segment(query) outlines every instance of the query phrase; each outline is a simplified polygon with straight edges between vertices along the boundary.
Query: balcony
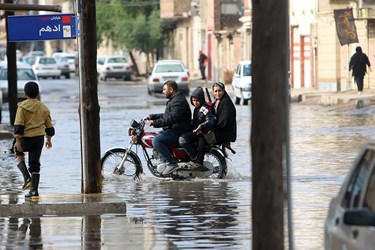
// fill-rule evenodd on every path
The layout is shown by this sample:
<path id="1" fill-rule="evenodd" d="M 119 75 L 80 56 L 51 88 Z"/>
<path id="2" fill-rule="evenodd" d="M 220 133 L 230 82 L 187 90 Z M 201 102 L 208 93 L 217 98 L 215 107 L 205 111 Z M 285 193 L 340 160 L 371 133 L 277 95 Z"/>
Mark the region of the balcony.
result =
<path id="1" fill-rule="evenodd" d="M 187 18 L 191 9 L 191 1 L 189 0 L 160 0 L 160 18 Z"/>

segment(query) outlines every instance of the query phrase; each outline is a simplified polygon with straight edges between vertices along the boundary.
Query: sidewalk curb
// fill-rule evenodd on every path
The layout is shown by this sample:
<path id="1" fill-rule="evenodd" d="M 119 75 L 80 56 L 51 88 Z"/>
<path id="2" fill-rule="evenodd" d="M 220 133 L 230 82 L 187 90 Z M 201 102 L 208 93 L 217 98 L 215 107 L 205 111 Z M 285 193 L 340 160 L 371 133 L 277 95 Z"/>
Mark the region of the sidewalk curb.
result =
<path id="1" fill-rule="evenodd" d="M 2 124 L 0 124 L 0 140 L 3 139 L 13 139 L 14 136 L 13 135 L 11 126 L 6 125 Z"/>
<path id="2" fill-rule="evenodd" d="M 122 201 L 116 194 L 112 193 L 100 194 L 40 194 L 39 198 L 35 199 L 27 199 L 22 195 L 17 195 L 17 200 L 14 195 L 1 195 L 0 213 L 0 217 L 33 215 L 38 216 L 46 215 L 51 216 L 79 216 L 86 215 L 109 214 L 126 214 L 126 202 Z M 18 203 L 14 203 L 15 199 Z"/>

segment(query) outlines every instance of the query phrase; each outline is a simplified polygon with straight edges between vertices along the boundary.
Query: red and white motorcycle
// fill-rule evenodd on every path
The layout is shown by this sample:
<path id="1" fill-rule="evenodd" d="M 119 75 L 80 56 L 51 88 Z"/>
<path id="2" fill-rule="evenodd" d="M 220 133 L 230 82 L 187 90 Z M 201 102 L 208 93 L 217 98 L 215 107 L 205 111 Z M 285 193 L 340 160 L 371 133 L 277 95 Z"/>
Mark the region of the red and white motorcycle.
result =
<path id="1" fill-rule="evenodd" d="M 191 178 L 224 178 L 227 173 L 227 160 L 228 156 L 226 150 L 228 148 L 233 154 L 235 151 L 228 146 L 218 145 L 207 147 L 207 151 L 205 155 L 203 164 L 207 170 L 189 170 L 188 167 L 189 158 L 187 154 L 182 148 L 176 147 L 170 147 L 171 152 L 180 168 L 167 175 L 161 175 L 166 166 L 158 152 L 154 148 L 152 144 L 152 139 L 159 133 L 155 132 L 145 132 L 146 118 L 139 121 L 132 120 L 128 132 L 130 137 L 129 145 L 125 148 L 118 147 L 112 148 L 106 151 L 101 160 L 103 177 L 111 174 L 124 175 L 136 180 L 140 174 L 144 173 L 141 160 L 138 154 L 138 150 L 139 146 L 149 170 L 154 176 L 162 178 L 184 179 Z"/>

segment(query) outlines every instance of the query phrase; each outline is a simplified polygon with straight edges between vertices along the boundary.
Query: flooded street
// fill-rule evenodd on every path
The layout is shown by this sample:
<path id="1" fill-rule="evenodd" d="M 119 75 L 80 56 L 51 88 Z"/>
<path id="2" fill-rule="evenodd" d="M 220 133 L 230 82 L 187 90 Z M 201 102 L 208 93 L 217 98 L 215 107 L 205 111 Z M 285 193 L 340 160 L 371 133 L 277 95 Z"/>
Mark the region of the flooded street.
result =
<path id="1" fill-rule="evenodd" d="M 237 154 L 229 154 L 228 176 L 221 180 L 166 181 L 154 178 L 143 163 L 145 174 L 141 181 L 125 181 L 122 177 L 114 176 L 105 180 L 102 193 L 116 195 L 128 203 L 126 217 L 113 217 L 85 218 L 87 225 L 98 223 L 102 241 L 109 247 L 109 242 L 125 240 L 131 245 L 138 241 L 144 242 L 144 249 L 201 249 L 205 248 L 226 249 L 251 249 L 251 168 L 250 133 L 251 116 L 250 106 L 237 106 L 238 138 L 233 147 Z M 347 112 L 334 111 L 330 108 L 319 106 L 308 106 L 292 103 L 290 113 L 290 138 L 292 177 L 293 218 L 295 249 L 323 249 L 323 225 L 330 199 L 336 194 L 362 144 L 374 135 L 374 124 L 375 108 L 369 108 Z M 52 149 L 42 151 L 40 194 L 79 194 L 81 189 L 80 132 L 78 110 L 78 84 L 73 80 L 41 80 L 43 92 L 42 99 L 50 108 L 56 131 Z M 99 84 L 101 152 L 111 147 L 125 147 L 128 142 L 127 130 L 131 119 L 141 119 L 152 113 L 163 113 L 165 99 L 147 96 L 146 85 L 139 83 L 115 84 L 110 82 Z M 3 170 L 0 174 L 1 188 L 1 195 L 14 193 L 22 183 L 21 177 L 14 163 L 14 159 L 5 155 L 12 141 L 4 140 L 0 142 L 1 151 L 0 158 Z M 60 234 L 50 229 L 52 223 L 51 218 L 42 218 L 41 225 L 45 241 L 55 238 Z M 81 249 L 81 238 L 72 237 L 67 245 L 62 242 L 57 243 L 62 249 Z M 70 233 L 83 231 L 83 227 L 71 229 Z M 7 112 L 3 111 L 4 123 L 9 120 Z M 60 233 L 70 229 L 59 229 Z M 100 243 L 91 238 L 90 242 Z"/>

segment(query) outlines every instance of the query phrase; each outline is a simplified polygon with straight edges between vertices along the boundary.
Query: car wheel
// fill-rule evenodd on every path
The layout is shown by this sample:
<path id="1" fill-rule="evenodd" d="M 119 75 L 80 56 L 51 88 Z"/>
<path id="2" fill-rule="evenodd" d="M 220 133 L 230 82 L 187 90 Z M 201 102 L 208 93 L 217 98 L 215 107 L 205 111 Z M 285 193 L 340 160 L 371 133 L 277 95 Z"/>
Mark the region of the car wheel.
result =
<path id="1" fill-rule="evenodd" d="M 70 73 L 67 73 L 65 76 L 66 79 L 70 79 Z"/>
<path id="2" fill-rule="evenodd" d="M 55 78 L 60 79 L 60 76 L 58 76 Z"/>
<path id="3" fill-rule="evenodd" d="M 243 101 L 243 105 L 248 105 L 249 99 L 244 99 Z"/>
<path id="4" fill-rule="evenodd" d="M 237 105 L 239 105 L 241 100 L 241 98 L 237 97 L 236 96 L 235 103 Z"/>

